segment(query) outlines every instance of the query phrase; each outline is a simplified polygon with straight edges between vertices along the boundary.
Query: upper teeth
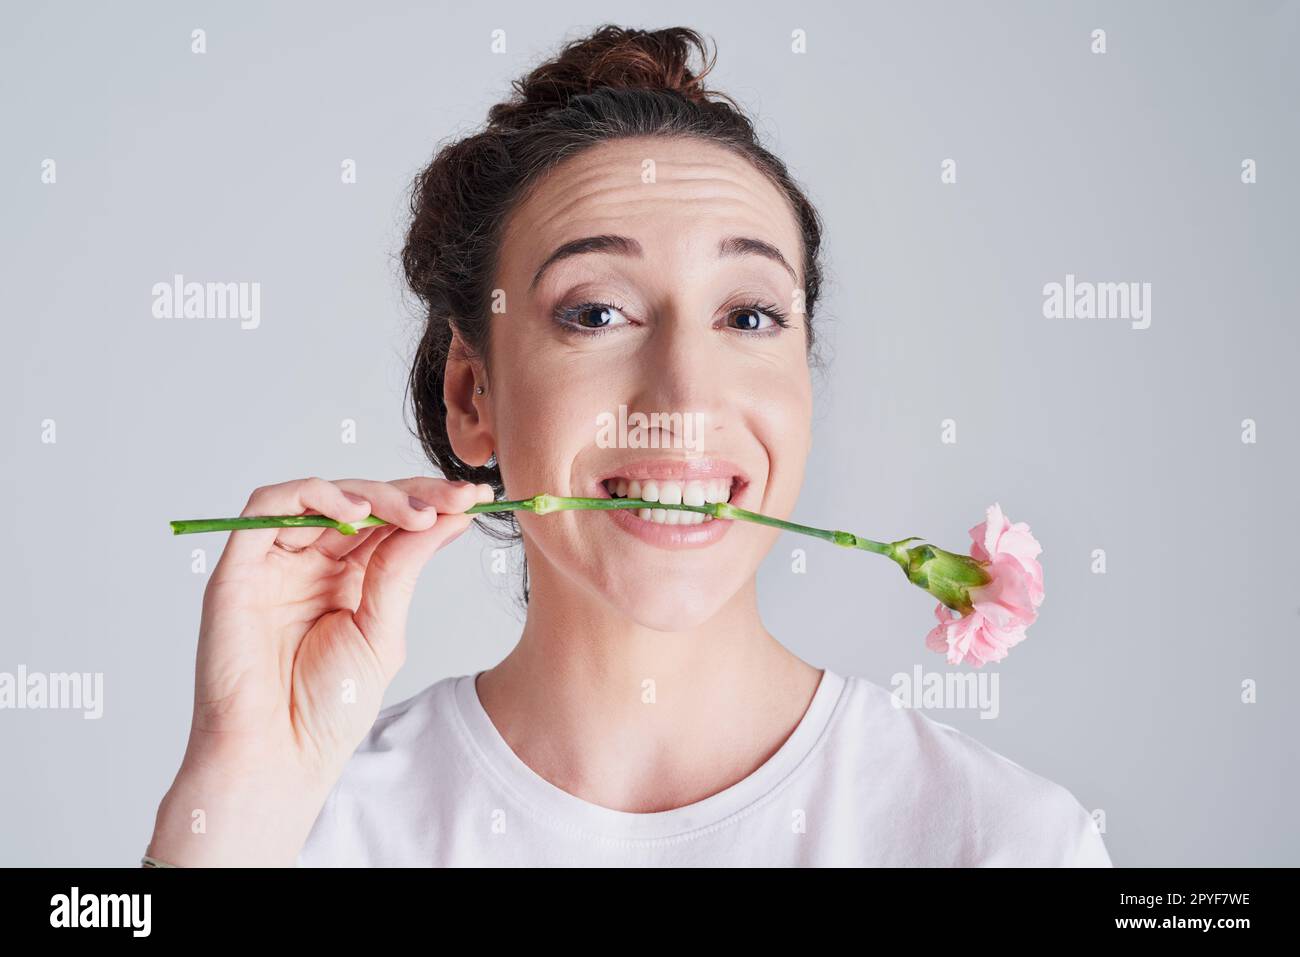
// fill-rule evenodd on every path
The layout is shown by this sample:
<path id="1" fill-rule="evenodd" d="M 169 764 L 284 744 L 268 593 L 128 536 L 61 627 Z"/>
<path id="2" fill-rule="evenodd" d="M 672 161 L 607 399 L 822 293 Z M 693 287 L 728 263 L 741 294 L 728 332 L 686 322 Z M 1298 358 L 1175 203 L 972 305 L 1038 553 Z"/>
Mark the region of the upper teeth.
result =
<path id="1" fill-rule="evenodd" d="M 688 481 L 684 482 L 661 480 L 631 480 L 621 478 L 607 480 L 605 484 L 612 497 L 637 499 L 674 505 L 681 504 L 697 506 L 730 500 L 732 481 L 727 478 Z M 714 519 L 710 514 L 673 509 L 644 509 L 635 510 L 640 519 L 665 524 L 697 524 Z"/>

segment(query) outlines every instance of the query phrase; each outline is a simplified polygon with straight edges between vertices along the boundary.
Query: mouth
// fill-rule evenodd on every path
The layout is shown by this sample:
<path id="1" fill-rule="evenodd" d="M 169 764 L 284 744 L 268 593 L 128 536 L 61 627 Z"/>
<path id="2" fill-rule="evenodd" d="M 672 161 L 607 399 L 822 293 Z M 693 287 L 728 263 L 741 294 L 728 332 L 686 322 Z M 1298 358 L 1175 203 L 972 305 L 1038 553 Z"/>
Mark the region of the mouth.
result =
<path id="1" fill-rule="evenodd" d="M 735 502 L 749 483 L 747 477 L 734 465 L 720 461 L 690 462 L 668 460 L 633 464 L 598 479 L 594 486 L 601 497 L 638 499 L 648 502 L 676 505 L 681 504 L 699 506 L 721 502 Z M 706 526 L 724 527 L 732 523 L 701 512 L 647 507 L 612 511 L 606 514 L 639 526 L 675 526 L 679 528 Z"/>

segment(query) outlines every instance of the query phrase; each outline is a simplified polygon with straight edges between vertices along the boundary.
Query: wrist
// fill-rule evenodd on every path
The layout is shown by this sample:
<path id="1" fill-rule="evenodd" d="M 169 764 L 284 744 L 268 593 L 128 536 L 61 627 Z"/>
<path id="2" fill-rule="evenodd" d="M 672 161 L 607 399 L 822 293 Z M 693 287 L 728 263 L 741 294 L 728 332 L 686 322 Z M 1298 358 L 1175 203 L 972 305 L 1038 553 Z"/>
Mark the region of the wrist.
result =
<path id="1" fill-rule="evenodd" d="M 292 867 L 330 790 L 328 783 L 297 781 L 286 775 L 268 778 L 222 773 L 216 769 L 183 767 L 158 807 L 153 834 L 145 855 L 178 867 L 265 866 Z"/>

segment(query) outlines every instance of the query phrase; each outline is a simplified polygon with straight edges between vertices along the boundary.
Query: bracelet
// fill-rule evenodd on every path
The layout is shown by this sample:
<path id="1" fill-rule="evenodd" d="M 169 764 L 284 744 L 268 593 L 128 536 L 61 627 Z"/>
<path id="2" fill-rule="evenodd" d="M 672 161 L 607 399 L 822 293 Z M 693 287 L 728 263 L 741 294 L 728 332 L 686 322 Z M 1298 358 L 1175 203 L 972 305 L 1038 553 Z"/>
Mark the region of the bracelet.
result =
<path id="1" fill-rule="evenodd" d="M 141 859 L 141 866 L 148 868 L 174 868 L 177 866 L 161 861 L 146 854 Z"/>

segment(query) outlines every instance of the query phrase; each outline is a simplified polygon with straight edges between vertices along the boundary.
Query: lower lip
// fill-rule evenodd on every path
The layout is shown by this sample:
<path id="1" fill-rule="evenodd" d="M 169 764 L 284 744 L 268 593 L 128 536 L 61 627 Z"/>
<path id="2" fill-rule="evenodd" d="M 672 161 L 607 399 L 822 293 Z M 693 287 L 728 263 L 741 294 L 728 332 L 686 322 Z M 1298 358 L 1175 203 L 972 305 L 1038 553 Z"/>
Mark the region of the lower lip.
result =
<path id="1" fill-rule="evenodd" d="M 637 518 L 634 509 L 611 509 L 604 512 L 620 527 L 648 544 L 665 549 L 684 548 L 703 548 L 714 544 L 723 538 L 734 524 L 732 520 L 714 518 L 699 524 L 686 526 L 662 524 Z M 682 514 L 696 514 L 700 513 L 682 512 Z"/>

